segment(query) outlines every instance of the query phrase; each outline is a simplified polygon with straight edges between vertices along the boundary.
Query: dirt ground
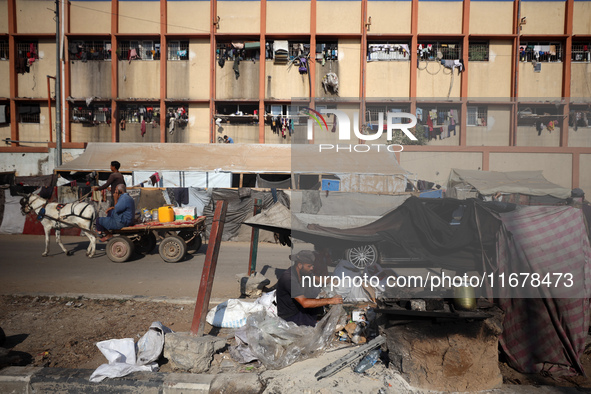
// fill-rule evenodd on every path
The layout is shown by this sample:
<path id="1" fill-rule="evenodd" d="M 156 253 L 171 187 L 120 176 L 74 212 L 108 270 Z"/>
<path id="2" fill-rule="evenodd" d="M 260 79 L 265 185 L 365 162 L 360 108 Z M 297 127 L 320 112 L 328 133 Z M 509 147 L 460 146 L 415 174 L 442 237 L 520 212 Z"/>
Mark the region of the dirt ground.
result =
<path id="1" fill-rule="evenodd" d="M 8 364 L 51 367 L 94 369 L 107 361 L 95 345 L 99 341 L 117 338 L 133 338 L 137 341 L 146 332 L 153 321 L 159 321 L 173 330 L 179 332 L 189 332 L 194 312 L 194 306 L 165 303 L 133 301 L 129 300 L 99 300 L 50 297 L 0 296 L 0 326 L 6 334 L 6 342 L 3 347 L 10 350 L 8 357 L 0 358 L 0 368 Z M 541 385 L 591 388 L 591 379 L 582 376 L 572 377 L 558 377 L 520 374 L 501 361 L 499 365 L 506 384 L 527 385 Z M 257 372 L 263 368 L 256 365 L 239 365 L 230 360 L 227 354 L 216 354 L 210 373 L 226 372 L 228 364 L 236 372 Z M 591 345 L 589 344 L 581 361 L 588 375 L 591 376 Z M 208 326 L 206 331 L 214 335 L 226 337 L 231 342 L 232 330 L 226 329 L 218 330 Z M 160 370 L 164 372 L 171 372 L 170 366 L 163 364 Z"/>

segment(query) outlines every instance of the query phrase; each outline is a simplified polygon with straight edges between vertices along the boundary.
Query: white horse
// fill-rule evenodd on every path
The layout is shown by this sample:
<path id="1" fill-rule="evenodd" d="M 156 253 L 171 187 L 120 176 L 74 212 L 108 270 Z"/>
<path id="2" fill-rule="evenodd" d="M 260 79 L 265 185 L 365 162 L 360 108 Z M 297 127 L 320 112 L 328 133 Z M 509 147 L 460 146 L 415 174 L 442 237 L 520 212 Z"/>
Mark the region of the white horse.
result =
<path id="1" fill-rule="evenodd" d="M 65 204 L 49 203 L 38 195 L 34 194 L 29 194 L 21 199 L 20 203 L 22 207 L 20 211 L 25 215 L 32 211 L 37 215 L 43 226 L 45 234 L 45 250 L 42 256 L 46 257 L 49 252 L 49 239 L 51 229 L 55 229 L 56 241 L 61 248 L 68 256 L 73 254 L 73 251 L 67 251 L 61 241 L 60 229 L 72 227 L 80 228 L 89 239 L 90 243 L 86 253 L 87 257 L 93 257 L 96 249 L 96 235 L 92 229 L 93 224 L 96 217 L 96 210 L 92 204 L 83 202 L 77 202 Z"/>

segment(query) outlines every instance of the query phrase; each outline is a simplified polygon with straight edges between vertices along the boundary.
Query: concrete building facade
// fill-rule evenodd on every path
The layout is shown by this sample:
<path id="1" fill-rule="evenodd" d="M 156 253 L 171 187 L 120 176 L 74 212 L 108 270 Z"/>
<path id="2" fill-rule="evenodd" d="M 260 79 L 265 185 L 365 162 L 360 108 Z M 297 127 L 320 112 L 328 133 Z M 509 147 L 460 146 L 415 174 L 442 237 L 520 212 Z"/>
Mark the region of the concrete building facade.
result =
<path id="1" fill-rule="evenodd" d="M 452 167 L 487 170 L 543 170 L 548 180 L 566 187 L 580 187 L 591 192 L 591 44 L 591 1 L 540 1 L 308 0 L 110 1 L 74 0 L 60 2 L 62 8 L 63 147 L 68 155 L 75 156 L 90 142 L 218 143 L 221 135 L 229 135 L 236 143 L 283 144 L 306 141 L 300 112 L 301 107 L 334 108 L 360 113 L 360 123 L 375 131 L 379 112 L 410 112 L 418 115 L 425 138 L 421 145 L 408 145 L 397 155 L 401 165 L 421 178 L 443 183 Z M 53 80 L 56 70 L 54 2 L 39 0 L 0 0 L 0 138 L 14 141 L 0 147 L 0 170 L 11 170 L 20 159 L 26 168 L 46 168 L 47 157 L 55 146 L 55 96 Z M 338 92 L 322 86 L 329 73 L 338 76 Z M 315 128 L 314 143 L 328 141 L 330 137 Z M 283 129 L 281 119 L 294 124 Z M 31 160 L 43 161 L 44 165 L 30 165 Z M 376 141 L 386 143 L 385 136 Z"/>

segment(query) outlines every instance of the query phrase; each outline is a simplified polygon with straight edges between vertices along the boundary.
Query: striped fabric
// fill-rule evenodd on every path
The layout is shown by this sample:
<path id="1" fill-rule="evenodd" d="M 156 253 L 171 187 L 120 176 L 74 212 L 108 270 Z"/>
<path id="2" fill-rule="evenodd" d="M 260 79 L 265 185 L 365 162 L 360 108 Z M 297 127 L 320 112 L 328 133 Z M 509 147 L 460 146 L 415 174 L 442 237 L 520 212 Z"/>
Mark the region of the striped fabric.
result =
<path id="1" fill-rule="evenodd" d="M 531 206 L 522 207 L 515 211 L 500 215 L 506 230 L 501 232 L 498 248 L 498 272 L 507 278 L 512 273 L 538 273 L 542 279 L 547 273 L 552 282 L 533 287 L 530 280 L 523 289 L 521 278 L 518 289 L 510 286 L 506 278 L 505 288 L 497 288 L 495 295 L 501 299 L 500 306 L 505 312 L 504 328 L 500 343 L 512 367 L 524 373 L 534 373 L 544 371 L 557 375 L 584 373 L 579 360 L 584 351 L 585 341 L 589 327 L 589 306 L 591 275 L 589 264 L 591 260 L 591 250 L 581 209 L 568 207 Z M 563 275 L 558 287 L 554 287 L 559 274 L 572 274 L 573 285 L 569 288 L 562 285 L 566 282 Z"/>

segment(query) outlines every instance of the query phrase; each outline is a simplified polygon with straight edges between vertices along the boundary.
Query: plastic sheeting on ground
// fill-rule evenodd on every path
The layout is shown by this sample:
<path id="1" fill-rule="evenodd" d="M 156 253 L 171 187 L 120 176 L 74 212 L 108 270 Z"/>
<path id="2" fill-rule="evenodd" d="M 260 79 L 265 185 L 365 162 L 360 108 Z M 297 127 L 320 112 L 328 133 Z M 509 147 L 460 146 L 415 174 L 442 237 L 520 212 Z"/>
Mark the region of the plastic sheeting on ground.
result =
<path id="1" fill-rule="evenodd" d="M 170 333 L 173 331 L 158 322 L 153 322 L 148 331 L 137 343 L 137 350 L 132 338 L 116 339 L 101 341 L 96 344 L 99 349 L 108 360 L 108 364 L 103 364 L 97 368 L 89 378 L 90 382 L 100 382 L 106 378 L 112 378 L 125 376 L 133 372 L 140 371 L 157 371 L 159 366 L 155 362 L 159 357 L 162 352 L 164 344 L 164 337 L 166 333 Z"/>
<path id="2" fill-rule="evenodd" d="M 247 324 L 235 333 L 237 346 L 231 347 L 230 352 L 233 358 L 240 362 L 245 363 L 257 359 L 269 369 L 281 369 L 294 363 L 317 355 L 325 349 L 333 340 L 335 331 L 339 322 L 344 316 L 344 311 L 342 305 L 334 305 L 321 321 L 317 323 L 316 327 L 299 326 L 292 322 L 288 322 L 278 317 L 270 317 L 264 313 L 256 313 L 247 318 Z"/>
<path id="3" fill-rule="evenodd" d="M 543 371 L 554 374 L 565 374 L 584 373 L 580 358 L 584 352 L 590 317 L 589 301 L 591 286 L 591 251 L 581 210 L 570 207 L 532 207 L 522 207 L 512 212 L 501 214 L 503 224 L 510 233 L 503 232 L 499 244 L 497 274 L 505 274 L 505 278 L 514 273 L 520 274 L 520 283 L 526 273 L 536 273 L 540 275 L 540 283 L 535 287 L 517 288 L 506 286 L 494 295 L 500 299 L 500 306 L 506 313 L 500 343 L 512 367 L 524 373 L 535 373 Z M 572 283 L 571 287 L 555 286 L 558 275 L 572 274 Z M 550 273 L 551 287 L 543 284 L 545 273 Z"/>

